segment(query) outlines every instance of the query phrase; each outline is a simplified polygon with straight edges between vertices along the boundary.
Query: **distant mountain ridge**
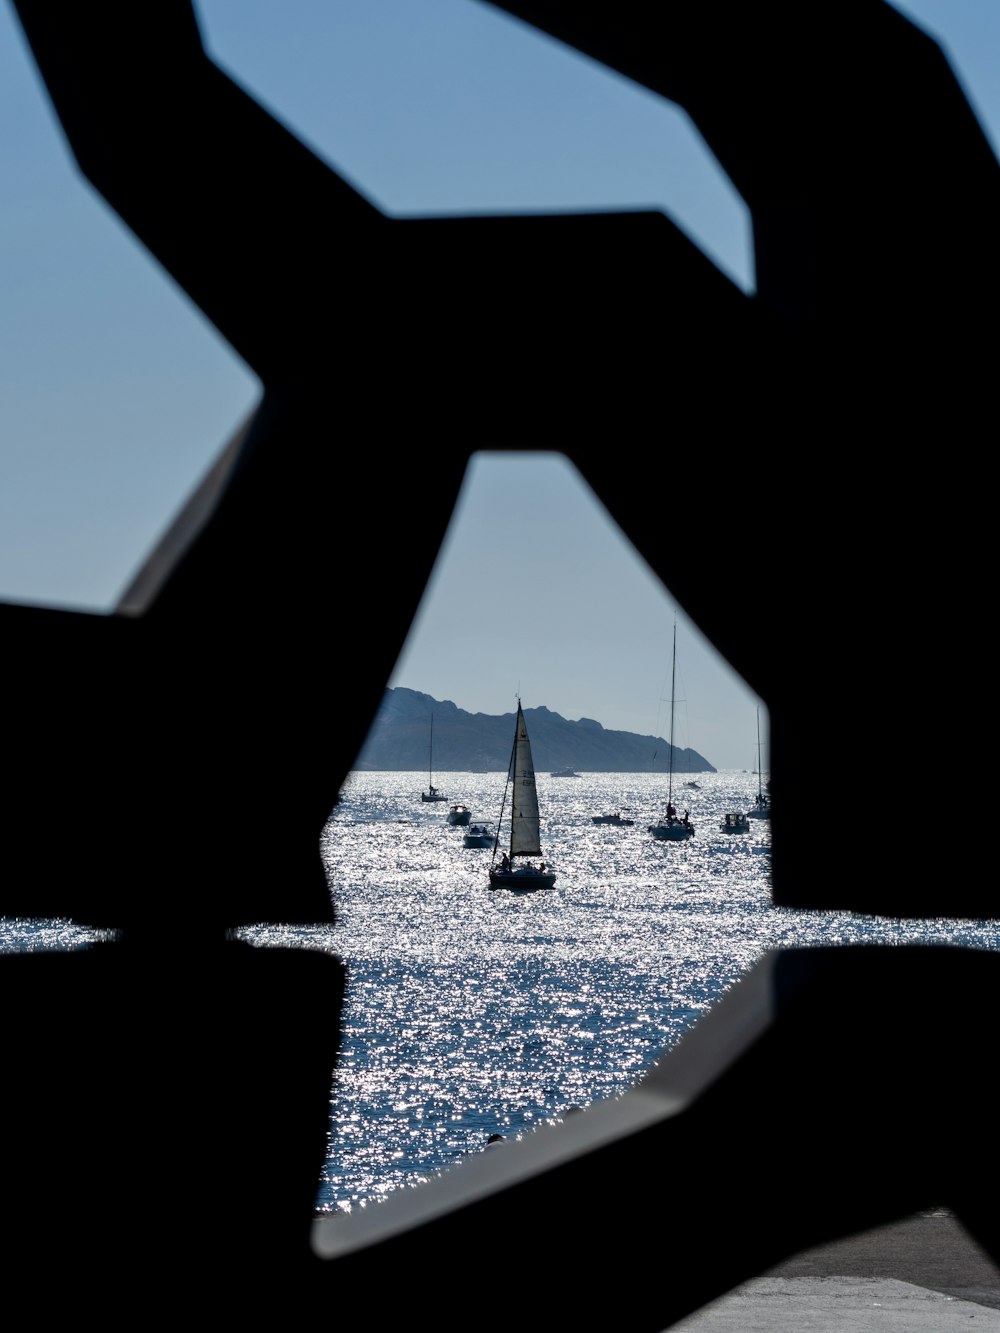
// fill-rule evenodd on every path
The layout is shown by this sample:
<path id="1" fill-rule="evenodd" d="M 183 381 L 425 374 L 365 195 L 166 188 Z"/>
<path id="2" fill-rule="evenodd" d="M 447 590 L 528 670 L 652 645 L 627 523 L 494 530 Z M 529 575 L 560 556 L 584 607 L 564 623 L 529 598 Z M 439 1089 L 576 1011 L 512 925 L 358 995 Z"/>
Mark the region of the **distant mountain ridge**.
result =
<path id="1" fill-rule="evenodd" d="M 429 771 L 430 724 L 433 713 L 433 772 L 506 772 L 510 757 L 515 710 L 499 715 L 466 712 L 449 702 L 404 687 L 388 688 L 354 767 L 358 771 Z M 599 722 L 586 718 L 570 721 L 544 707 L 524 708 L 536 768 L 540 773 L 568 768 L 581 772 L 666 772 L 669 744 L 663 738 L 605 729 Z M 695 750 L 673 746 L 673 773 L 713 773 L 718 770 Z"/>

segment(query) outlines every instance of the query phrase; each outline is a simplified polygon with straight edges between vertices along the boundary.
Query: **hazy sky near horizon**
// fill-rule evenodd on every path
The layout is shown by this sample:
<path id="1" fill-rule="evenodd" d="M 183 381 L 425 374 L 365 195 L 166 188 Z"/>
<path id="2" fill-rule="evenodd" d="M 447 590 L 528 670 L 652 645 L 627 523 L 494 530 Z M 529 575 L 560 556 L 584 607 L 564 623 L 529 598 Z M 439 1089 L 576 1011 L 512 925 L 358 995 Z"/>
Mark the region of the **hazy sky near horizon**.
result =
<path id="1" fill-rule="evenodd" d="M 4 177 L 0 241 L 0 600 L 108 611 L 231 434 L 260 397 L 257 380 L 78 174 L 8 1 L 0 0 L 0 164 Z M 195 8 L 211 55 L 370 200 L 392 215 L 640 208 L 662 208 L 743 290 L 754 290 L 747 211 L 682 111 L 476 0 L 202 0 Z M 676 608 L 561 455 L 475 455 L 449 536 L 392 683 L 418 689 L 472 712 L 505 713 L 519 692 L 525 704 L 643 734 L 667 734 L 671 634 L 678 615 L 677 743 L 693 747 L 718 768 L 753 766 L 757 701 Z M 895 6 L 940 39 L 993 145 L 1000 143 L 1000 7 L 995 0 L 908 0 Z M 528 545 L 533 577 L 518 579 L 517 611 L 508 593 L 517 574 L 515 548 Z M 711 488 L 694 489 L 711 531 Z M 748 563 L 757 556 L 748 494 Z M 523 522 L 523 543 L 509 525 Z"/>

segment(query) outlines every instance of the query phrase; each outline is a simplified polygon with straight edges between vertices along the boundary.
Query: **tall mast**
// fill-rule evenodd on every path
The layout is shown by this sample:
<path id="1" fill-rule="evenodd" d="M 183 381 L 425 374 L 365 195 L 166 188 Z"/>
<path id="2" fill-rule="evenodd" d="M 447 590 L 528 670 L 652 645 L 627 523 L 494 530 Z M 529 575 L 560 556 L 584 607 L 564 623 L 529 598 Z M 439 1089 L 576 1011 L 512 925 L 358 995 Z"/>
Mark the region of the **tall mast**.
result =
<path id="1" fill-rule="evenodd" d="M 757 747 L 758 753 L 757 757 L 758 777 L 758 806 L 763 806 L 762 771 L 760 734 L 759 713 L 759 705 L 757 710 Z"/>
<path id="2" fill-rule="evenodd" d="M 671 687 L 669 744 L 668 759 L 668 805 L 672 804 L 672 772 L 673 762 L 674 728 L 675 683 L 676 663 L 676 619 L 673 634 L 673 649 Z"/>

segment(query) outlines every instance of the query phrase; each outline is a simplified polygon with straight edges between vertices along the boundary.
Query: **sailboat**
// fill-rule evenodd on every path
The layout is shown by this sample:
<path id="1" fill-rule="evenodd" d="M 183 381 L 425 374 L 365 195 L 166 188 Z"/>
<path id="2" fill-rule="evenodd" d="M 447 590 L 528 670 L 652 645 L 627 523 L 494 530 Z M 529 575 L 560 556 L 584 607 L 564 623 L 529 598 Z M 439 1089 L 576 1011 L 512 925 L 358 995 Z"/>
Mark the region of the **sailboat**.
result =
<path id="1" fill-rule="evenodd" d="M 421 793 L 421 801 L 426 802 L 442 802 L 448 800 L 447 796 L 439 791 L 433 784 L 433 713 L 432 711 L 430 723 L 429 770 L 429 779 L 428 790 Z"/>
<path id="2" fill-rule="evenodd" d="M 758 777 L 758 791 L 756 803 L 748 812 L 748 817 L 758 819 L 770 819 L 770 796 L 764 789 L 761 753 L 759 706 L 757 712 L 757 765 L 756 770 Z"/>
<path id="3" fill-rule="evenodd" d="M 674 747 L 674 727 L 676 664 L 676 621 L 674 625 L 670 705 L 670 716 L 668 762 L 668 797 L 665 816 L 659 823 L 648 826 L 648 831 L 656 839 L 670 841 L 681 841 L 693 837 L 695 831 L 686 814 L 683 819 L 679 818 L 672 801 L 672 778 Z"/>
<path id="4" fill-rule="evenodd" d="M 532 752 L 520 700 L 518 699 L 513 744 L 489 875 L 490 890 L 503 888 L 522 892 L 552 888 L 556 875 L 542 860 L 537 864 L 525 861 L 518 865 L 518 858 L 541 857 L 539 809 Z M 508 793 L 510 793 L 509 846 L 498 863 L 497 855 Z"/>

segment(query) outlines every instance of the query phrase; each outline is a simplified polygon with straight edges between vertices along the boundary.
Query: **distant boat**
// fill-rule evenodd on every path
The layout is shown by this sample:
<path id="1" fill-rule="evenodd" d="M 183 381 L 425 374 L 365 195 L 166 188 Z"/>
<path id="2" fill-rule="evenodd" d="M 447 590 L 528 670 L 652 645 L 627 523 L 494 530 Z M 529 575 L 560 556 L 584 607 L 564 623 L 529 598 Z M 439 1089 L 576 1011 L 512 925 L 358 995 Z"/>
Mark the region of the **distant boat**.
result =
<path id="1" fill-rule="evenodd" d="M 465 848 L 487 848 L 493 845 L 495 836 L 488 826 L 480 824 L 470 825 L 462 837 Z"/>
<path id="2" fill-rule="evenodd" d="M 453 804 L 446 815 L 447 821 L 450 825 L 463 826 L 469 825 L 471 820 L 471 810 L 463 804 Z"/>
<path id="3" fill-rule="evenodd" d="M 758 791 L 756 804 L 748 812 L 748 817 L 756 819 L 769 819 L 771 811 L 769 794 L 764 790 L 761 757 L 759 706 L 757 712 L 757 767 L 754 771 L 758 774 Z"/>
<path id="4" fill-rule="evenodd" d="M 427 792 L 421 792 L 421 801 L 426 802 L 443 802 L 447 800 L 447 796 L 439 791 L 433 784 L 433 713 L 432 711 L 430 723 L 429 762 L 429 783 Z"/>
<path id="5" fill-rule="evenodd" d="M 635 822 L 631 819 L 623 819 L 618 812 L 591 816 L 592 822 L 599 825 L 632 826 Z"/>
<path id="6" fill-rule="evenodd" d="M 582 776 L 571 768 L 564 768 L 559 770 L 551 772 L 550 776 L 555 777 L 578 777 Z"/>
<path id="7" fill-rule="evenodd" d="M 725 813 L 720 830 L 727 833 L 748 833 L 750 829 L 749 817 L 746 813 L 736 812 Z"/>
<path id="8" fill-rule="evenodd" d="M 694 836 L 694 828 L 686 813 L 683 819 L 679 818 L 672 801 L 672 779 L 674 744 L 675 682 L 676 678 L 676 620 L 674 625 L 670 707 L 670 719 L 668 761 L 668 797 L 665 815 L 659 823 L 648 826 L 648 832 L 657 840 L 676 841 L 686 840 Z"/>
<path id="9" fill-rule="evenodd" d="M 694 789 L 700 789 L 700 785 L 696 780 L 687 781 L 683 784 L 685 788 Z"/>
<path id="10" fill-rule="evenodd" d="M 540 832 L 540 817 L 532 754 L 521 703 L 518 698 L 514 737 L 498 827 L 502 828 L 508 793 L 510 793 L 509 846 L 498 864 L 496 845 L 488 877 L 491 890 L 502 888 L 523 892 L 552 888 L 556 875 L 544 862 L 518 864 L 518 858 L 541 857 Z"/>

